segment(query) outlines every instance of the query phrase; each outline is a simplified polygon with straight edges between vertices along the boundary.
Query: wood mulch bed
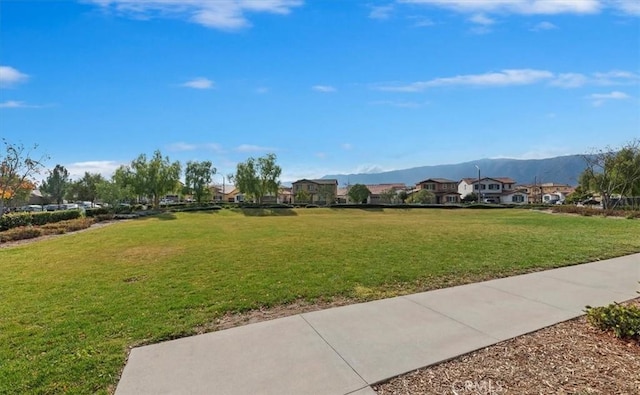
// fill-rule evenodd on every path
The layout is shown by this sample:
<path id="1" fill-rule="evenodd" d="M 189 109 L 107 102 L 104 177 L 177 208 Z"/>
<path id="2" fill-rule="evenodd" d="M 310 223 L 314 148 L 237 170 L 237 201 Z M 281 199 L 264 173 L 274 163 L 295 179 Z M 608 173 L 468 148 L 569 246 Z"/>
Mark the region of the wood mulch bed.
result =
<path id="1" fill-rule="evenodd" d="M 392 379 L 373 387 L 379 395 L 420 394 L 480 394 L 484 395 L 505 394 L 599 394 L 605 395 L 640 394 L 640 341 L 616 339 L 613 334 L 596 329 L 587 323 L 586 318 L 582 316 L 547 328 L 500 343 L 440 364 L 418 370 Z M 640 298 L 629 302 L 640 306 Z"/>

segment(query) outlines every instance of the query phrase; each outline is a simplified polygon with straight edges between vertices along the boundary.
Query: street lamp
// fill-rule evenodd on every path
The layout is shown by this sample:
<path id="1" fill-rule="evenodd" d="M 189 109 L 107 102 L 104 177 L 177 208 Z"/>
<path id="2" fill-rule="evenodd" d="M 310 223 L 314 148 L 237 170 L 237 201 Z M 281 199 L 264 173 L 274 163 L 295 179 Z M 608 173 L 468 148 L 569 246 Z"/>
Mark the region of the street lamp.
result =
<path id="1" fill-rule="evenodd" d="M 478 165 L 475 165 L 478 171 L 478 186 L 477 199 L 477 203 L 480 203 L 481 201 L 481 171 Z"/>

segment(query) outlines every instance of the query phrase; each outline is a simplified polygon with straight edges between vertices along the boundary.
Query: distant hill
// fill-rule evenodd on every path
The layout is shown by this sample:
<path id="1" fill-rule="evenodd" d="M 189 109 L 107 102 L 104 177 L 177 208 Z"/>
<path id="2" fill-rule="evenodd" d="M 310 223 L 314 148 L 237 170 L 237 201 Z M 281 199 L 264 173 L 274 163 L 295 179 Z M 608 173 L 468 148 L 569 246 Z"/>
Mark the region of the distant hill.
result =
<path id="1" fill-rule="evenodd" d="M 467 177 L 478 177 L 476 165 L 480 167 L 482 177 L 509 177 L 513 179 L 519 184 L 532 184 L 536 179 L 538 183 L 552 182 L 573 185 L 577 185 L 579 176 L 585 168 L 585 163 L 582 155 L 571 155 L 551 158 L 530 160 L 506 159 L 484 159 L 456 164 L 424 166 L 378 173 L 354 174 L 343 174 L 327 175 L 321 178 L 336 178 L 340 186 L 357 183 L 368 184 L 397 183 L 404 183 L 408 185 L 413 185 L 422 180 L 435 177 L 452 179 L 457 181 Z"/>

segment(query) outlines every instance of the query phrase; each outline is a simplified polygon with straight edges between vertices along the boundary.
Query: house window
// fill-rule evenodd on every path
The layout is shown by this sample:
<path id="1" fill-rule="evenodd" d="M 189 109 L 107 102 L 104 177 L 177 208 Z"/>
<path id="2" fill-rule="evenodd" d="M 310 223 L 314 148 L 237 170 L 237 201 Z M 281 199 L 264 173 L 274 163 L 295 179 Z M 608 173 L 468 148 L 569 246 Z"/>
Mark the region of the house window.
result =
<path id="1" fill-rule="evenodd" d="M 512 201 L 515 203 L 523 203 L 524 201 L 524 196 L 522 195 L 515 195 L 512 197 Z"/>
<path id="2" fill-rule="evenodd" d="M 433 184 L 425 184 L 424 187 L 424 189 L 429 190 L 433 190 L 435 189 L 435 185 Z"/>
<path id="3" fill-rule="evenodd" d="M 498 190 L 500 189 L 500 185 L 498 184 L 489 184 L 489 189 L 492 190 Z"/>
<path id="4" fill-rule="evenodd" d="M 446 196 L 446 201 L 450 203 L 453 203 L 457 202 L 456 196 Z"/>

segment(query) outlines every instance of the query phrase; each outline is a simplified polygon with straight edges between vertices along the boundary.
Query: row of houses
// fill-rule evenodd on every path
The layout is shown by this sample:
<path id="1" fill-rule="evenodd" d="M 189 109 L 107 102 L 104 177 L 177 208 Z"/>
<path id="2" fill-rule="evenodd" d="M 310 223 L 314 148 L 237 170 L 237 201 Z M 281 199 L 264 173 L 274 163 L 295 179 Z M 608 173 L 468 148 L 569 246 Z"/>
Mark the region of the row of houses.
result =
<path id="1" fill-rule="evenodd" d="M 430 178 L 419 182 L 414 186 L 408 186 L 403 183 L 374 184 L 366 185 L 371 193 L 366 203 L 387 203 L 390 190 L 397 196 L 403 191 L 409 196 L 422 190 L 426 190 L 432 193 L 435 204 L 452 204 L 459 203 L 472 193 L 477 195 L 479 190 L 482 201 L 491 203 L 514 204 L 541 203 L 553 204 L 557 202 L 562 202 L 575 189 L 569 185 L 552 183 L 534 184 L 517 184 L 515 180 L 507 177 L 487 177 L 479 179 L 473 178 L 464 178 L 458 181 L 441 178 Z M 344 203 L 349 203 L 348 193 L 350 186 L 339 188 L 337 179 L 302 179 L 292 183 L 291 187 L 281 187 L 278 196 L 268 196 L 262 201 L 266 203 L 302 203 L 325 204 L 337 202 Z M 244 196 L 234 185 L 212 185 L 210 189 L 212 200 L 220 202 L 244 202 Z M 45 204 L 47 199 L 37 190 L 33 190 L 28 204 Z M 179 195 L 168 195 L 165 199 L 172 201 L 179 201 Z M 299 199 L 303 195 L 303 200 Z"/>
<path id="2" fill-rule="evenodd" d="M 390 190 L 398 194 L 403 190 L 409 196 L 422 190 L 427 190 L 433 194 L 435 204 L 454 204 L 459 203 L 471 194 L 479 195 L 482 201 L 490 203 L 511 204 L 543 203 L 552 204 L 564 201 L 568 195 L 575 190 L 570 185 L 553 183 L 535 184 L 517 184 L 515 180 L 507 177 L 487 177 L 483 178 L 464 178 L 458 181 L 441 178 L 430 178 L 419 182 L 414 186 L 408 186 L 402 183 L 366 185 L 371 193 L 367 201 L 369 203 L 383 203 Z M 292 183 L 292 187 L 288 196 L 292 199 L 288 201 L 293 203 L 301 191 L 305 192 L 307 202 L 320 204 L 327 203 L 327 197 L 332 195 L 337 202 L 349 202 L 348 196 L 349 186 L 342 188 L 338 188 L 338 181 L 334 179 L 303 179 Z"/>

